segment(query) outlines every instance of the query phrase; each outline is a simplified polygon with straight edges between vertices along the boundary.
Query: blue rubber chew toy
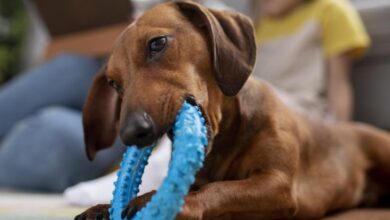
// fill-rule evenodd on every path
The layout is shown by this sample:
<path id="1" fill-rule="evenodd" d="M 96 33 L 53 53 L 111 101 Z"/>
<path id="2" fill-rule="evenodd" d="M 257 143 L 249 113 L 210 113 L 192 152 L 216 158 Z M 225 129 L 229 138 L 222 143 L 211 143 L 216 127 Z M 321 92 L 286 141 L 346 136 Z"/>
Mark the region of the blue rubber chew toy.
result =
<path id="1" fill-rule="evenodd" d="M 172 157 L 169 166 L 168 174 L 159 189 L 148 204 L 135 215 L 133 219 L 138 220 L 170 220 L 174 219 L 181 209 L 184 203 L 184 198 L 189 191 L 190 186 L 194 183 L 196 173 L 203 165 L 205 154 L 205 148 L 208 144 L 207 135 L 207 130 L 205 125 L 205 121 L 198 107 L 185 102 L 177 116 L 173 131 L 174 135 Z M 118 179 L 115 184 L 114 195 L 109 212 L 111 220 L 122 220 L 121 215 L 123 210 L 132 199 L 136 198 L 143 173 L 149 157 L 154 147 L 155 146 L 139 149 L 135 147 L 129 147 L 125 153 L 118 175 Z"/>

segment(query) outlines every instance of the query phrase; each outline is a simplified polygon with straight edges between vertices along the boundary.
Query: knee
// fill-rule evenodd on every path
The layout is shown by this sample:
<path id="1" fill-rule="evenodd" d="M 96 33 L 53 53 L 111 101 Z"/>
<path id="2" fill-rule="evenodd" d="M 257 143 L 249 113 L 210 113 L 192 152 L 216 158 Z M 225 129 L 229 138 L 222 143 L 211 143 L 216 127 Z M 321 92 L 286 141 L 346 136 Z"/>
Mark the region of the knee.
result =
<path id="1" fill-rule="evenodd" d="M 74 110 L 70 109 L 66 107 L 58 106 L 52 106 L 44 108 L 37 113 L 37 115 L 36 115 L 39 120 L 47 120 L 51 121 L 60 117 L 68 117 L 72 115 L 77 115 L 77 112 Z"/>
<path id="2" fill-rule="evenodd" d="M 64 169 L 64 166 L 69 167 L 75 167 L 78 155 L 82 155 L 83 149 L 81 118 L 74 111 L 61 107 L 49 107 L 19 122 L 15 127 L 3 141 L 0 157 L 0 185 L 16 187 L 54 191 L 59 191 L 74 182 L 73 175 L 81 170 L 79 165 L 77 169 L 71 168 Z M 28 171 L 27 175 L 22 173 Z M 23 175 L 15 175 L 21 173 Z"/>

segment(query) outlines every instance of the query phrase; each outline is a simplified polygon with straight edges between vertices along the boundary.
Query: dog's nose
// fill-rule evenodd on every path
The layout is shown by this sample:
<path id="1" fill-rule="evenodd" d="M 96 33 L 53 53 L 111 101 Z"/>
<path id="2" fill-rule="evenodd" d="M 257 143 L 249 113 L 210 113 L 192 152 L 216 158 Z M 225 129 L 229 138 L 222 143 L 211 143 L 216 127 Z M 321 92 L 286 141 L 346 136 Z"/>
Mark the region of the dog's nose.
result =
<path id="1" fill-rule="evenodd" d="M 147 113 L 134 113 L 127 117 L 125 123 L 121 127 L 120 136 L 124 144 L 128 146 L 135 145 L 142 147 L 150 145 L 155 141 L 154 126 L 153 121 Z"/>

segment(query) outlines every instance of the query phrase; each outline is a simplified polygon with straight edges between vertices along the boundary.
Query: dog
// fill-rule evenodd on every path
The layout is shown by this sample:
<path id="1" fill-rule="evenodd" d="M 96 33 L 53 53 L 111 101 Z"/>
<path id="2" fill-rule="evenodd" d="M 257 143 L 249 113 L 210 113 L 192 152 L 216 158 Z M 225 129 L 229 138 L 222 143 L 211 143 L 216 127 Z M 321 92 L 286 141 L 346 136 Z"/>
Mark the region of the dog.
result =
<path id="1" fill-rule="evenodd" d="M 238 13 L 212 10 L 190 1 L 177 1 L 158 5 L 130 24 L 115 43 L 114 49 L 106 64 L 94 81 L 84 108 L 83 118 L 87 155 L 92 160 L 97 151 L 111 146 L 118 133 L 124 144 L 142 147 L 152 144 L 165 133 L 171 133 L 176 114 L 185 100 L 200 107 L 207 122 L 209 141 L 204 166 L 199 172 L 182 209 L 176 219 L 182 220 L 219 219 L 318 219 L 329 213 L 366 204 L 375 205 L 387 192 L 385 187 L 390 181 L 390 135 L 385 131 L 360 123 L 347 123 L 313 117 L 294 109 L 282 101 L 269 83 L 250 77 L 256 58 L 256 48 L 253 26 L 250 19 Z M 97 205 L 79 215 L 75 219 L 108 219 L 108 205 Z M 131 217 L 149 201 L 154 191 L 134 199 L 123 212 L 123 217 Z"/>

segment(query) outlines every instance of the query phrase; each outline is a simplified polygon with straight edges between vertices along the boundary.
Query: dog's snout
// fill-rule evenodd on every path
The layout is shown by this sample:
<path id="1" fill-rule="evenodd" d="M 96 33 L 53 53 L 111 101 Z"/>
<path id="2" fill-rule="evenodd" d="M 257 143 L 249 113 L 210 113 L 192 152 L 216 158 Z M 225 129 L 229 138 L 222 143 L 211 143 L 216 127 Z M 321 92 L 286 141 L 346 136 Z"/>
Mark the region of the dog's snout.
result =
<path id="1" fill-rule="evenodd" d="M 141 147 L 147 146 L 152 144 L 155 140 L 154 124 L 150 116 L 146 113 L 135 113 L 128 116 L 125 122 L 121 127 L 120 133 L 120 137 L 125 145 L 129 146 L 134 145 Z"/>

